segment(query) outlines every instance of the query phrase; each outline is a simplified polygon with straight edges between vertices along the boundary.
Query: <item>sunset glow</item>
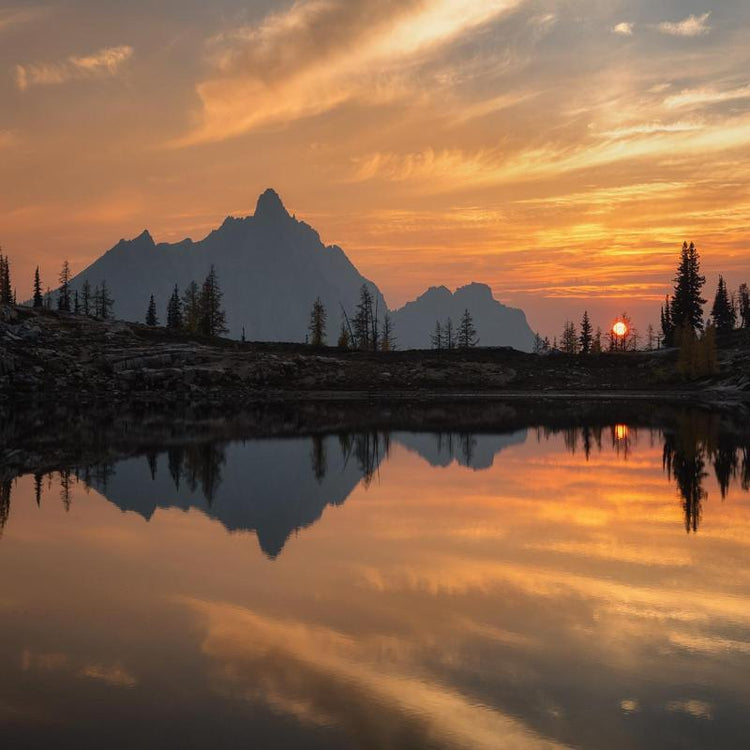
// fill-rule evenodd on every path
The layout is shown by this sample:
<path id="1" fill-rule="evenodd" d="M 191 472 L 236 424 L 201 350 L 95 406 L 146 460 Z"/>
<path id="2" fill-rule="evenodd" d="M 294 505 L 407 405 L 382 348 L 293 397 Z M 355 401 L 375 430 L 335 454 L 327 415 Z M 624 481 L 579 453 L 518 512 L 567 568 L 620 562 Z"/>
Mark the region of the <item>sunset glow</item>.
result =
<path id="1" fill-rule="evenodd" d="M 378 283 L 391 307 L 398 307 L 433 284 L 489 283 L 501 301 L 526 309 L 532 328 L 555 334 L 561 319 L 579 319 L 585 308 L 602 328 L 625 299 L 638 331 L 658 322 L 658 306 L 670 288 L 676 256 L 684 239 L 697 242 L 711 289 L 722 272 L 733 290 L 750 276 L 750 48 L 746 43 L 750 4 L 737 0 L 706 6 L 680 0 L 620 4 L 547 0 L 407 0 L 401 3 L 366 0 L 226 0 L 159 3 L 81 0 L 75 3 L 16 3 L 0 8 L 0 229 L 0 242 L 14 263 L 19 298 L 29 294 L 35 265 L 40 264 L 44 282 L 54 285 L 63 256 L 77 273 L 119 240 L 149 229 L 158 242 L 202 237 L 229 215 L 250 215 L 257 197 L 268 186 L 276 188 L 291 211 L 319 230 L 325 243 L 339 244 L 363 273 Z"/>
<path id="2" fill-rule="evenodd" d="M 624 338 L 628 332 L 628 328 L 626 324 L 622 321 L 617 321 L 613 326 L 612 330 L 615 335 L 619 338 Z"/>

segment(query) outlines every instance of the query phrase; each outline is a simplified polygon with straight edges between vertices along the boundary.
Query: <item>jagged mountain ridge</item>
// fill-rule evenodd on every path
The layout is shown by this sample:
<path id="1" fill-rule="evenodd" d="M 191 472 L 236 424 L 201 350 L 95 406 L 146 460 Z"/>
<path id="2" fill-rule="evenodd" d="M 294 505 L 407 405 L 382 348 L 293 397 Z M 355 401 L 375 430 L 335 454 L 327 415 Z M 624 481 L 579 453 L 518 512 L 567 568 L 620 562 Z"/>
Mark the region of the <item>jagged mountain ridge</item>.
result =
<path id="1" fill-rule="evenodd" d="M 72 280 L 71 289 L 80 291 L 86 280 L 93 288 L 105 280 L 115 300 L 115 316 L 126 320 L 143 321 L 149 298 L 153 293 L 160 318 L 164 323 L 167 301 L 176 283 L 181 291 L 193 280 L 202 281 L 214 264 L 224 296 L 230 338 L 239 338 L 244 327 L 248 339 L 260 341 L 304 341 L 308 326 L 310 310 L 316 297 L 320 297 L 328 312 L 328 340 L 332 345 L 337 340 L 342 305 L 350 315 L 357 305 L 361 284 L 367 284 L 383 312 L 387 302 L 376 285 L 361 274 L 338 245 L 325 246 L 316 230 L 288 213 L 277 193 L 269 188 L 259 197 L 254 215 L 243 218 L 228 217 L 220 227 L 198 242 L 187 239 L 177 243 L 156 243 L 147 230 L 133 240 L 122 240 Z M 392 313 L 400 348 L 428 348 L 435 320 L 452 316 L 456 321 L 467 307 L 474 315 L 482 346 L 511 346 L 528 351 L 534 338 L 522 312 L 496 303 L 488 286 L 476 284 L 457 290 L 453 296 L 444 286 L 443 300 L 453 302 L 436 308 L 431 302 L 432 289 L 413 302 Z"/>

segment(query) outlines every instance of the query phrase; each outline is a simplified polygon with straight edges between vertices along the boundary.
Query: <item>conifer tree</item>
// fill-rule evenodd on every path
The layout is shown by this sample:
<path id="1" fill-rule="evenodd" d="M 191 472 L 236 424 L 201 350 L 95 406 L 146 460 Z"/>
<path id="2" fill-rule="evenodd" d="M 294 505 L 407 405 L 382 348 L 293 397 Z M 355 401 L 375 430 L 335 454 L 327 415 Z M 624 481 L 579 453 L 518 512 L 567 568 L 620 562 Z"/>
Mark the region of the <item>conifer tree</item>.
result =
<path id="1" fill-rule="evenodd" d="M 357 306 L 353 322 L 353 331 L 355 339 L 355 345 L 358 349 L 365 350 L 377 347 L 377 336 L 373 337 L 373 327 L 375 324 L 375 315 L 373 298 L 371 293 L 366 284 L 362 284 L 360 291 L 360 300 Z"/>
<path id="2" fill-rule="evenodd" d="M 397 348 L 396 345 L 397 341 L 395 336 L 393 322 L 390 314 L 386 311 L 383 320 L 383 324 L 380 339 L 380 349 L 383 351 L 393 351 Z"/>
<path id="3" fill-rule="evenodd" d="M 740 320 L 743 328 L 750 328 L 750 290 L 747 284 L 744 283 L 740 285 L 738 293 L 738 303 Z"/>
<path id="4" fill-rule="evenodd" d="M 100 285 L 96 287 L 94 295 L 94 313 L 96 317 L 102 320 L 107 320 L 111 318 L 113 313 L 114 301 L 110 294 L 106 279 L 103 279 Z"/>
<path id="5" fill-rule="evenodd" d="M 696 331 L 703 331 L 703 305 L 707 301 L 700 296 L 705 282 L 705 277 L 700 274 L 700 259 L 698 251 L 693 243 L 683 243 L 680 262 L 675 280 L 674 295 L 671 302 L 671 322 L 673 327 L 682 329 L 689 327 Z"/>
<path id="6" fill-rule="evenodd" d="M 35 271 L 33 289 L 33 307 L 38 309 L 44 307 L 44 297 L 42 291 L 42 287 L 39 267 L 37 266 Z"/>
<path id="7" fill-rule="evenodd" d="M 350 348 L 350 337 L 348 327 L 345 321 L 342 318 L 340 331 L 338 340 L 337 344 L 340 349 L 347 350 Z"/>
<path id="8" fill-rule="evenodd" d="M 310 342 L 313 347 L 318 348 L 323 347 L 326 342 L 326 335 L 327 313 L 323 304 L 319 297 L 315 301 L 311 310 L 310 321 L 308 329 L 310 333 Z"/>
<path id="9" fill-rule="evenodd" d="M 452 318 L 449 317 L 444 325 L 443 344 L 445 349 L 453 350 L 456 346 L 456 335 Z"/>
<path id="10" fill-rule="evenodd" d="M 66 259 L 63 263 L 59 278 L 60 286 L 58 293 L 58 310 L 67 312 L 71 312 L 71 304 L 70 283 L 71 275 L 69 263 Z"/>
<path id="11" fill-rule="evenodd" d="M 91 316 L 92 310 L 92 292 L 90 283 L 87 278 L 83 284 L 81 290 L 81 311 L 84 316 Z"/>
<path id="12" fill-rule="evenodd" d="M 736 321 L 736 314 L 735 309 L 731 302 L 723 276 L 720 275 L 717 289 L 711 312 L 711 317 L 717 333 L 722 334 L 730 332 L 734 329 Z"/>
<path id="13" fill-rule="evenodd" d="M 175 284 L 172 294 L 170 297 L 167 308 L 167 329 L 174 331 L 180 331 L 183 327 L 183 316 L 182 303 L 179 292 L 178 286 Z"/>
<path id="14" fill-rule="evenodd" d="M 440 350 L 444 349 L 444 339 L 443 328 L 439 320 L 435 324 L 435 328 L 433 333 L 431 336 L 431 345 L 433 349 Z"/>
<path id="15" fill-rule="evenodd" d="M 569 354 L 576 354 L 578 350 L 578 337 L 574 323 L 570 321 L 566 321 L 565 323 L 561 340 L 561 348 L 564 353 Z"/>
<path id="16" fill-rule="evenodd" d="M 201 298 L 199 286 L 195 281 L 191 281 L 184 293 L 182 298 L 183 314 L 183 323 L 186 330 L 190 333 L 195 334 L 199 332 L 201 320 Z"/>
<path id="17" fill-rule="evenodd" d="M 79 315 L 81 310 L 80 303 L 80 299 L 78 290 L 75 290 L 73 297 L 73 311 L 75 315 Z"/>
<path id="18" fill-rule="evenodd" d="M 200 332 L 206 336 L 215 337 L 228 332 L 225 312 L 222 304 L 223 294 L 220 289 L 217 274 L 214 266 L 212 265 L 201 290 L 200 301 Z"/>
<path id="19" fill-rule="evenodd" d="M 601 354 L 603 350 L 602 349 L 602 332 L 600 327 L 597 327 L 596 332 L 593 337 L 591 354 Z"/>
<path id="20" fill-rule="evenodd" d="M 2 253 L 2 249 L 0 246 L 0 304 L 13 304 L 14 298 L 11 281 L 10 266 L 9 258 Z"/>
<path id="21" fill-rule="evenodd" d="M 674 326 L 671 313 L 672 307 L 671 300 L 667 294 L 664 305 L 661 309 L 661 328 L 665 347 L 671 347 L 674 343 Z"/>
<path id="22" fill-rule="evenodd" d="M 592 327 L 589 317 L 588 312 L 584 310 L 584 314 L 581 323 L 581 330 L 579 338 L 579 347 L 581 355 L 587 355 L 591 353 L 592 346 L 593 342 Z"/>
<path id="23" fill-rule="evenodd" d="M 460 322 L 458 331 L 457 340 L 458 347 L 462 349 L 467 349 L 476 347 L 479 341 L 472 317 L 468 309 L 465 309 Z"/>
<path id="24" fill-rule="evenodd" d="M 147 326 L 155 327 L 159 324 L 154 296 L 151 294 L 145 321 Z"/>

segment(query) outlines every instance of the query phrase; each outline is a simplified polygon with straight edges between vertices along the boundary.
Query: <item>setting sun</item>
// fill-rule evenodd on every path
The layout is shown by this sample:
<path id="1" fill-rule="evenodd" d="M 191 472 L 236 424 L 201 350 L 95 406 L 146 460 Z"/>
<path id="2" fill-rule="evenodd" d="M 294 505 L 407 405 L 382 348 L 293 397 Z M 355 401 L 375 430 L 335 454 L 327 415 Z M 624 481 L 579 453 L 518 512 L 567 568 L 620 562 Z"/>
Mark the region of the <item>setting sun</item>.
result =
<path id="1" fill-rule="evenodd" d="M 628 332 L 628 326 L 622 321 L 617 321 L 613 326 L 612 330 L 615 335 L 620 338 L 624 338 Z"/>

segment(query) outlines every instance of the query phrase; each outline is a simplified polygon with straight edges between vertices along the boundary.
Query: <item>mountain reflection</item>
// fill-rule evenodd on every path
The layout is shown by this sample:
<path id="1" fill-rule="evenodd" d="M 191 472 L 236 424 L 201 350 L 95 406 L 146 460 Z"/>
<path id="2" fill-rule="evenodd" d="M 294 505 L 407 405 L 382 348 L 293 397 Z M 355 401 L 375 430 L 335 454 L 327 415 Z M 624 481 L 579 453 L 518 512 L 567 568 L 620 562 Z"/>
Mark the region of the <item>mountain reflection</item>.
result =
<path id="1" fill-rule="evenodd" d="M 255 532 L 262 551 L 271 559 L 278 557 L 291 535 L 318 522 L 327 506 L 341 506 L 358 485 L 370 486 L 395 442 L 435 467 L 447 467 L 453 462 L 476 471 L 488 470 L 502 450 L 527 442 L 529 429 L 503 434 L 394 432 L 371 430 L 298 438 L 226 442 L 206 441 L 141 452 L 139 456 L 56 472 L 62 504 L 69 509 L 72 483 L 80 482 L 98 492 L 124 512 L 133 512 L 149 521 L 158 509 L 198 510 L 221 523 L 229 532 Z M 670 429 L 640 429 L 623 424 L 608 425 L 542 426 L 532 429 L 539 443 L 560 435 L 569 454 L 583 454 L 588 462 L 594 454 L 612 453 L 619 460 L 627 461 L 643 438 L 651 445 L 663 444 L 663 471 L 676 486 L 683 507 L 685 529 L 690 533 L 698 532 L 708 494 L 704 485 L 712 466 L 723 499 L 727 498 L 733 485 L 750 492 L 750 445 L 733 434 L 719 430 L 719 421 L 712 414 L 684 413 Z M 0 480 L 0 535 L 9 518 L 13 479 Z M 52 475 L 35 473 L 35 498 L 40 505 Z M 534 477 L 531 473 L 524 479 L 533 486 Z"/>

